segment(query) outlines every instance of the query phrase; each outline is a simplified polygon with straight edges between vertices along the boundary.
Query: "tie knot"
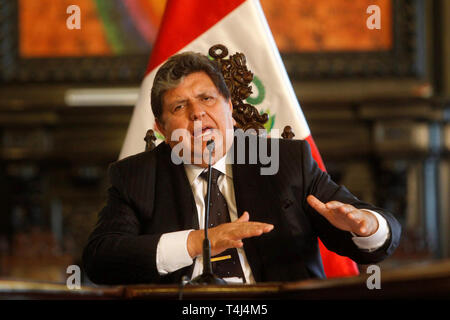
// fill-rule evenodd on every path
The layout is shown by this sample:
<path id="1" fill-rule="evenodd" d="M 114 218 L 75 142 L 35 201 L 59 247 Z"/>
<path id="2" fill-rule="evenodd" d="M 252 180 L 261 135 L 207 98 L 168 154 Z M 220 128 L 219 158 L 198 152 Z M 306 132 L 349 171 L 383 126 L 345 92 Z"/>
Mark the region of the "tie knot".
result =
<path id="1" fill-rule="evenodd" d="M 211 183 L 213 184 L 217 184 L 218 182 L 218 178 L 220 177 L 221 173 L 220 171 L 214 168 L 211 168 Z M 202 172 L 200 176 L 202 178 L 206 181 L 208 181 L 208 171 L 206 170 Z"/>

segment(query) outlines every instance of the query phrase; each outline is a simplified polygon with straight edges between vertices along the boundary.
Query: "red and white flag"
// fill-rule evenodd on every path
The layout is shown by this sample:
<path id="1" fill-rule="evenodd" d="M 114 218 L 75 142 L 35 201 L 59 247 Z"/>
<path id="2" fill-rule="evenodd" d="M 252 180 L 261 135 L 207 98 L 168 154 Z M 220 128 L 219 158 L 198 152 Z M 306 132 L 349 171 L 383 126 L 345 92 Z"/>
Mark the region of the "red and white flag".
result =
<path id="1" fill-rule="evenodd" d="M 296 139 L 304 139 L 309 142 L 313 156 L 321 169 L 325 171 L 325 167 L 312 137 L 308 126 L 291 84 L 261 7 L 258 0 L 168 0 L 156 42 L 153 49 L 146 75 L 142 84 L 139 99 L 133 113 L 123 147 L 120 154 L 121 158 L 144 151 L 145 147 L 144 137 L 148 129 L 155 129 L 155 121 L 151 110 L 150 95 L 154 77 L 160 65 L 173 55 L 180 52 L 191 51 L 207 54 L 210 47 L 219 43 L 225 45 L 231 54 L 241 52 L 246 55 L 248 68 L 255 74 L 252 88 L 253 94 L 246 100 L 261 111 L 269 114 L 269 120 L 265 127 L 269 131 L 275 128 L 281 133 L 284 127 L 289 124 L 292 128 Z M 319 240 L 322 259 L 327 277 L 351 276 L 359 273 L 356 264 L 348 258 L 340 256 L 326 249 Z"/>

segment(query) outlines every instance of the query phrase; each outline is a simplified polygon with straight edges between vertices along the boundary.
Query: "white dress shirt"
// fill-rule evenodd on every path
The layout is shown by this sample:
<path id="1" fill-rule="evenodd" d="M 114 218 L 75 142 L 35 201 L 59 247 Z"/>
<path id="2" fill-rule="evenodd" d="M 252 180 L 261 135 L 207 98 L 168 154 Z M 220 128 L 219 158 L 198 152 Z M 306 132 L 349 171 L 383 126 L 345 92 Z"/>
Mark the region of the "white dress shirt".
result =
<path id="1" fill-rule="evenodd" d="M 190 232 L 195 229 L 186 230 L 168 233 L 162 235 L 157 246 L 157 256 L 156 260 L 157 269 L 160 275 L 165 275 L 179 269 L 190 265 L 195 261 L 192 278 L 194 278 L 202 273 L 203 267 L 203 259 L 202 254 L 192 259 L 189 254 L 187 248 L 187 239 Z M 231 161 L 228 162 L 230 153 L 215 163 L 213 167 L 223 173 L 218 180 L 219 188 L 226 200 L 229 209 L 230 219 L 232 222 L 238 219 L 235 197 L 233 181 Z M 193 165 L 188 165 L 184 165 L 188 180 L 192 189 L 197 210 L 200 229 L 203 229 L 204 223 L 205 203 L 204 199 L 207 191 L 207 182 L 199 176 L 206 169 Z M 366 237 L 359 237 L 353 234 L 352 240 L 360 249 L 368 251 L 374 251 L 383 245 L 389 236 L 389 230 L 386 220 L 379 214 L 371 210 L 367 210 L 375 215 L 378 221 L 378 229 L 373 235 Z M 253 275 L 245 254 L 244 248 L 238 248 L 237 250 L 247 285 L 255 282 Z M 242 282 L 242 279 L 234 278 L 224 279 L 228 282 Z"/>

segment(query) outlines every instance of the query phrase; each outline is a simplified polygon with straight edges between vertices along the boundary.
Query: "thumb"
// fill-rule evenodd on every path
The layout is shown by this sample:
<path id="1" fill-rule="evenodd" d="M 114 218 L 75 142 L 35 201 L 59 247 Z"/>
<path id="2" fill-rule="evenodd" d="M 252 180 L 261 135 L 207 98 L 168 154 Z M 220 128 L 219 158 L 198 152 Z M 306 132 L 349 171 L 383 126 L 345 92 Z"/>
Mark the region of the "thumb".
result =
<path id="1" fill-rule="evenodd" d="M 248 222 L 249 220 L 249 213 L 247 211 L 243 211 L 245 212 L 235 221 L 238 222 Z"/>
<path id="2" fill-rule="evenodd" d="M 327 211 L 327 206 L 321 201 L 311 194 L 306 198 L 306 199 L 311 207 L 320 213 Z"/>
<path id="3" fill-rule="evenodd" d="M 307 198 L 307 201 L 311 207 L 317 211 L 319 213 L 323 215 L 328 213 L 328 209 L 326 205 L 321 201 L 314 196 L 313 195 L 309 195 Z"/>

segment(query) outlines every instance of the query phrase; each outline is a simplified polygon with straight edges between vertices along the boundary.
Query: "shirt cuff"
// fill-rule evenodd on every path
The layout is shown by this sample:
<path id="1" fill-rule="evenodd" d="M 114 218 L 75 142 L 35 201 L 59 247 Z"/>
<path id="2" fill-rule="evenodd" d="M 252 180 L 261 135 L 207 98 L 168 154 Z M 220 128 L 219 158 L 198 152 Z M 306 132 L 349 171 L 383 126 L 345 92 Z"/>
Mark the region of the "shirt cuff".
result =
<path id="1" fill-rule="evenodd" d="M 381 247 L 386 241 L 389 237 L 389 230 L 386 219 L 378 213 L 374 211 L 366 209 L 361 209 L 369 212 L 375 215 L 377 219 L 378 223 L 378 227 L 377 231 L 373 234 L 367 237 L 360 237 L 353 233 L 351 234 L 353 235 L 352 239 L 358 248 L 369 252 L 374 251 Z"/>
<path id="2" fill-rule="evenodd" d="M 186 230 L 168 233 L 166 233 L 161 236 L 157 246 L 156 261 L 157 269 L 160 275 L 165 275 L 192 264 L 193 260 L 188 253 L 187 244 L 188 235 L 193 229 L 191 230 Z"/>

